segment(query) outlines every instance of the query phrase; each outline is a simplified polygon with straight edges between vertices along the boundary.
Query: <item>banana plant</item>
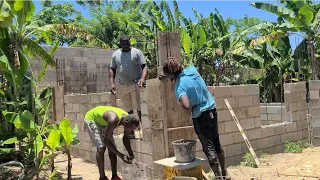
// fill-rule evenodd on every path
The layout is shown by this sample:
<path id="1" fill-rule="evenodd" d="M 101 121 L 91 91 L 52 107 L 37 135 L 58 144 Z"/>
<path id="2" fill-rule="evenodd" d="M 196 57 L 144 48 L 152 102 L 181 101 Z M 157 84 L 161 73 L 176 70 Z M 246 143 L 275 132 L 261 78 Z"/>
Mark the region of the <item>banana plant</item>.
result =
<path id="1" fill-rule="evenodd" d="M 284 32 L 288 32 L 288 34 L 297 34 L 301 36 L 306 40 L 308 44 L 308 48 L 306 50 L 311 54 L 311 58 L 312 70 L 313 80 L 318 78 L 319 74 L 316 70 L 316 66 L 319 66 L 316 60 L 316 56 L 313 54 L 318 54 L 318 52 L 315 52 L 315 42 L 319 42 L 319 34 L 318 30 L 320 23 L 320 17 L 319 6 L 310 1 L 290 1 L 282 0 L 280 1 L 284 6 L 284 7 L 273 4 L 259 2 L 251 3 L 252 6 L 258 9 L 264 10 L 279 16 L 283 23 L 280 26 L 284 27 L 279 29 L 275 33 L 283 34 Z M 275 40 L 281 38 L 281 37 L 276 36 L 271 39 Z M 286 29 L 289 25 L 290 29 Z"/>

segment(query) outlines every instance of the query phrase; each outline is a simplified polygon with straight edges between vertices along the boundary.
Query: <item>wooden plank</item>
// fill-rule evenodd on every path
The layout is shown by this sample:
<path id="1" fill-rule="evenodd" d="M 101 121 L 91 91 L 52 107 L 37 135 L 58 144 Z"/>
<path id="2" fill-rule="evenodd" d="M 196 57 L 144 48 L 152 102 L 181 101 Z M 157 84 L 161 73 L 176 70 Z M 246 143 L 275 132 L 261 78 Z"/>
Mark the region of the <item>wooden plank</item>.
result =
<path id="1" fill-rule="evenodd" d="M 169 128 L 168 127 L 168 132 L 177 130 L 186 129 L 192 129 L 195 127 L 193 126 L 185 126 L 183 127 Z"/>
<path id="2" fill-rule="evenodd" d="M 52 103 L 53 109 L 53 119 L 55 122 L 59 122 L 63 119 L 65 115 L 64 104 L 64 90 L 63 86 L 55 86 L 57 87 L 52 87 L 53 105 Z"/>
<path id="3" fill-rule="evenodd" d="M 206 180 L 211 180 L 207 174 L 206 174 L 204 170 L 202 170 L 203 179 Z"/>
<path id="4" fill-rule="evenodd" d="M 225 102 L 230 112 L 232 117 L 233 117 L 233 119 L 237 126 L 249 150 L 253 157 L 258 168 L 261 167 L 260 164 L 260 163 L 248 139 L 239 122 L 239 121 L 236 116 L 232 108 L 227 99 L 224 99 Z"/>

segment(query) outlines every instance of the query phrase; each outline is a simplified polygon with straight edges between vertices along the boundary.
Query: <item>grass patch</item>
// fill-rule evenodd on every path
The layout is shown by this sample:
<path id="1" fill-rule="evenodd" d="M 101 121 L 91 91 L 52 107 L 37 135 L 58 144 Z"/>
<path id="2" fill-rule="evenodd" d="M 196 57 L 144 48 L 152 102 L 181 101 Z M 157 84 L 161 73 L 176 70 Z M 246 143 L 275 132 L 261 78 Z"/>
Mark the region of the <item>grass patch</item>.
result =
<path id="1" fill-rule="evenodd" d="M 288 153 L 302 153 L 304 148 L 306 148 L 301 144 L 303 143 L 299 140 L 296 142 L 285 142 L 285 151 L 283 152 Z"/>
<path id="2" fill-rule="evenodd" d="M 245 166 L 256 168 L 257 168 L 257 166 L 253 157 L 250 152 L 247 152 L 243 157 L 243 163 L 241 163 Z"/>

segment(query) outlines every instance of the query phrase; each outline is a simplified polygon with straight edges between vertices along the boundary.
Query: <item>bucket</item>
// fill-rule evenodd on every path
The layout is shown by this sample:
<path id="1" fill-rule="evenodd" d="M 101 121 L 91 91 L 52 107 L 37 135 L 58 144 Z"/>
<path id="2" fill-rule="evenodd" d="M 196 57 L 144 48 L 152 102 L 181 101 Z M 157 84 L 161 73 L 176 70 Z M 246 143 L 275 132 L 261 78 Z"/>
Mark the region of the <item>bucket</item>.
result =
<path id="1" fill-rule="evenodd" d="M 182 140 L 173 141 L 172 143 L 176 160 L 176 162 L 182 163 L 186 163 L 191 162 L 195 160 L 196 152 L 195 152 L 197 140 L 190 140 L 180 139 Z"/>

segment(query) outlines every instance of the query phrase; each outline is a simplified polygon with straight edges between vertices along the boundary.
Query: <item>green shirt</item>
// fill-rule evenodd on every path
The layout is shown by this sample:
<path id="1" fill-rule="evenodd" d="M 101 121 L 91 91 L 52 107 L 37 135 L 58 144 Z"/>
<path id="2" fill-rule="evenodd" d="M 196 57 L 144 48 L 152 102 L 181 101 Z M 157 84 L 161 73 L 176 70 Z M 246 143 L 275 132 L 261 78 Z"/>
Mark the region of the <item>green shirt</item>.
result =
<path id="1" fill-rule="evenodd" d="M 85 119 L 89 121 L 93 121 L 99 125 L 102 126 L 107 126 L 108 122 L 103 118 L 103 114 L 107 111 L 111 111 L 115 113 L 117 116 L 119 121 L 121 120 L 123 115 L 128 115 L 128 113 L 122 109 L 116 107 L 108 106 L 98 106 L 88 111 L 85 116 Z"/>

